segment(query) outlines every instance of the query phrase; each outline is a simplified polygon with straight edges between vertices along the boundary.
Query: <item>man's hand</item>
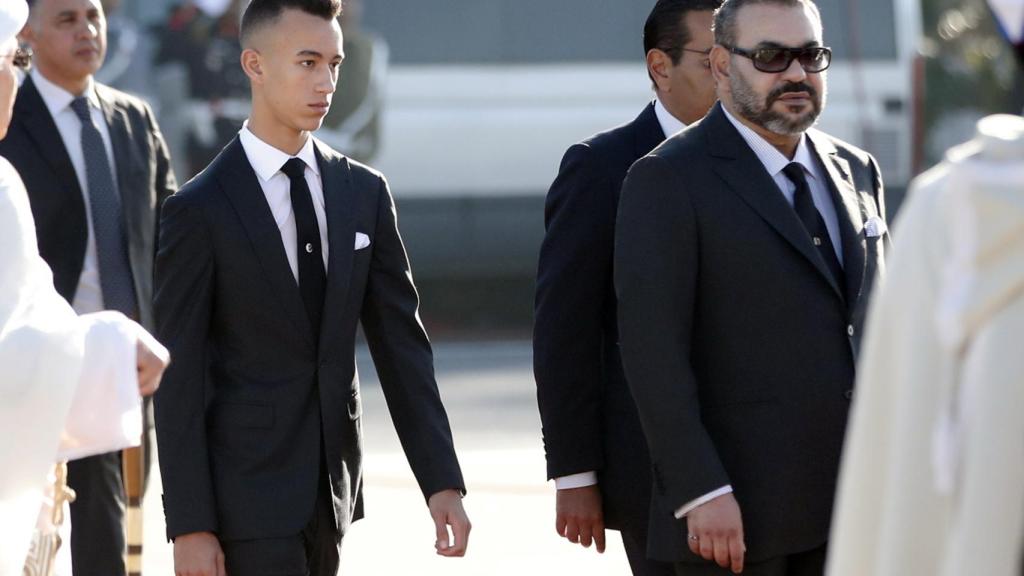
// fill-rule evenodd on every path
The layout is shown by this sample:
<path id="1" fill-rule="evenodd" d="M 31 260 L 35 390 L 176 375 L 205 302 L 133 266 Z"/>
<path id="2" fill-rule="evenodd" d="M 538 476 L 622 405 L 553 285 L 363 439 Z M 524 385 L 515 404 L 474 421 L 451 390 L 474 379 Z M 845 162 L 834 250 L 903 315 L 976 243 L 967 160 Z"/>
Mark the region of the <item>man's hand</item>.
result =
<path id="1" fill-rule="evenodd" d="M 167 351 L 153 340 L 146 338 L 139 338 L 137 342 L 137 364 L 139 392 L 143 396 L 151 396 L 157 391 L 162 375 L 169 362 Z"/>
<path id="2" fill-rule="evenodd" d="M 462 557 L 466 553 L 471 524 L 462 504 L 462 495 L 456 490 L 446 490 L 432 494 L 428 500 L 428 507 L 436 529 L 436 537 L 435 546 L 438 555 L 449 557 Z M 451 526 L 454 543 L 449 540 L 448 526 Z"/>
<path id="3" fill-rule="evenodd" d="M 603 553 L 605 549 L 605 530 L 601 494 L 597 484 L 583 487 L 557 490 L 556 497 L 556 530 L 560 536 L 564 537 L 574 544 L 578 543 L 588 549 L 592 542 L 596 544 L 597 553 Z"/>
<path id="4" fill-rule="evenodd" d="M 175 576 L 227 576 L 223 552 L 215 535 L 209 532 L 197 532 L 176 537 L 174 541 L 174 556 Z"/>
<path id="5" fill-rule="evenodd" d="M 745 547 L 740 509 L 732 493 L 718 497 L 694 509 L 687 515 L 688 535 L 688 543 L 691 551 L 707 560 L 716 562 L 720 566 L 738 574 L 742 572 L 744 564 Z"/>

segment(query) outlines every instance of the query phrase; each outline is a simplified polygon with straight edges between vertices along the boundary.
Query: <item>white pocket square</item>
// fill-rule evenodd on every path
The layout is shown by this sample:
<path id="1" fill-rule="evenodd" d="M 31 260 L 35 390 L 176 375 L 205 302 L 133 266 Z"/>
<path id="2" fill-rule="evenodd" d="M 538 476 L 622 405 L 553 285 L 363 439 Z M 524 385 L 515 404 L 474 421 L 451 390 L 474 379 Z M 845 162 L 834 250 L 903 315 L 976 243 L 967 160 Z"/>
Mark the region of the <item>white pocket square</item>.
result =
<path id="1" fill-rule="evenodd" d="M 885 220 L 878 216 L 873 216 L 865 223 L 864 230 L 866 237 L 879 237 L 883 235 L 887 232 L 887 226 Z"/>
<path id="2" fill-rule="evenodd" d="M 367 235 L 363 233 L 357 232 L 355 235 L 355 243 L 354 250 L 360 250 L 365 248 L 370 245 L 370 239 Z"/>

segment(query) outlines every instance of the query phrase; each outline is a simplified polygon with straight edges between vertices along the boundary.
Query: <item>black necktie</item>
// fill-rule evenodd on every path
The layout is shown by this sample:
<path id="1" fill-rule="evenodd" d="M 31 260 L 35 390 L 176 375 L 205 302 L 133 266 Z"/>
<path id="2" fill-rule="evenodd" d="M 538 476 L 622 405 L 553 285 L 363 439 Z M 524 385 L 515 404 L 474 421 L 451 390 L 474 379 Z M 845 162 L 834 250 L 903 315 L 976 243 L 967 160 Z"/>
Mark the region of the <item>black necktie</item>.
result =
<path id="1" fill-rule="evenodd" d="M 86 169 L 86 180 L 95 241 L 103 302 L 106 309 L 119 311 L 130 317 L 137 318 L 137 305 L 129 259 L 122 207 L 102 136 L 92 119 L 87 98 L 78 96 L 70 105 L 81 122 L 81 143 Z"/>
<path id="2" fill-rule="evenodd" d="M 783 169 L 783 173 L 795 186 L 793 206 L 795 211 L 809 234 L 812 241 L 839 286 L 844 287 L 844 273 L 837 256 L 824 220 L 814 204 L 812 195 L 801 164 L 793 161 Z"/>
<path id="3" fill-rule="evenodd" d="M 321 238 L 311 194 L 304 175 L 306 165 L 300 158 L 290 158 L 280 170 L 288 176 L 290 183 L 290 193 L 292 206 L 295 217 L 297 246 L 298 280 L 300 291 L 315 337 L 319 338 L 322 311 L 325 291 L 326 276 L 323 263 Z"/>

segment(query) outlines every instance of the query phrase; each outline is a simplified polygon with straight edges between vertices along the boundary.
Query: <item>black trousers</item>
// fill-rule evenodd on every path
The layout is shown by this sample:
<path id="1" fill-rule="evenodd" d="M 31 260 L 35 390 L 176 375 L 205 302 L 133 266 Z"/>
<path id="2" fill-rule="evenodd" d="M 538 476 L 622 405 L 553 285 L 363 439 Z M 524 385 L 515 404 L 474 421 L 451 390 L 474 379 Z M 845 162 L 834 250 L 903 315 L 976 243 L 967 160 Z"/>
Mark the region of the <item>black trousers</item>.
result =
<path id="1" fill-rule="evenodd" d="M 744 565 L 743 576 L 822 576 L 824 572 L 827 549 L 827 544 L 809 551 Z M 720 567 L 712 561 L 704 564 L 698 564 L 676 563 L 675 568 L 677 576 L 724 576 L 732 574 L 731 570 Z"/>
<path id="2" fill-rule="evenodd" d="M 315 507 L 309 522 L 302 532 L 289 537 L 235 541 L 221 541 L 227 572 L 230 576 L 336 576 L 339 568 L 341 539 L 335 524 L 332 500 L 327 474 L 323 472 L 321 476 Z"/>
<path id="3" fill-rule="evenodd" d="M 649 559 L 646 554 L 647 542 L 647 531 L 623 529 L 621 533 L 624 546 L 633 576 L 672 576 L 676 574 L 673 564 Z"/>
<path id="4" fill-rule="evenodd" d="M 68 484 L 76 493 L 76 499 L 70 506 L 70 518 L 72 530 L 70 547 L 73 574 L 109 576 L 126 576 L 125 560 L 126 544 L 124 527 L 125 507 L 125 496 L 122 474 L 121 452 L 113 452 L 68 462 Z"/>

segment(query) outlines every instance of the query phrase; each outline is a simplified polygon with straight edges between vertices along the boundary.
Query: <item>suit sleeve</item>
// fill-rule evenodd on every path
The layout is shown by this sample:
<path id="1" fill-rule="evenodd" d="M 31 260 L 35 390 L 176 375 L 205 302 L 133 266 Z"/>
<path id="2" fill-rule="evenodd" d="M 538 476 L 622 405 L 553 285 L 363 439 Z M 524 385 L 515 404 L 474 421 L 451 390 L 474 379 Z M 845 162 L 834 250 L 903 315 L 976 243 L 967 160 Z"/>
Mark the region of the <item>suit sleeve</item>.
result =
<path id="1" fill-rule="evenodd" d="M 418 313 L 419 302 L 405 249 L 398 231 L 396 211 L 386 182 L 380 178 L 378 216 L 369 275 L 361 315 L 361 320 L 371 353 L 394 424 L 404 451 L 425 498 L 446 489 L 456 489 L 465 493 L 464 482 L 454 448 L 448 417 L 441 401 L 434 374 L 432 350 Z"/>
<path id="2" fill-rule="evenodd" d="M 160 210 L 164 203 L 175 191 L 178 187 L 177 182 L 172 166 L 168 147 L 151 109 L 146 105 L 144 111 L 149 130 L 148 131 L 156 164 L 154 187 L 156 196 L 157 222 L 160 221 Z M 159 238 L 159 225 L 156 232 Z"/>
<path id="3" fill-rule="evenodd" d="M 614 262 L 622 361 L 649 446 L 655 483 L 667 507 L 661 513 L 672 514 L 685 504 L 729 484 L 729 479 L 710 437 L 702 423 L 699 407 L 698 384 L 690 361 L 697 293 L 699 257 L 696 215 L 686 193 L 686 188 L 664 158 L 649 155 L 633 165 L 623 186 L 616 224 Z"/>
<path id="4" fill-rule="evenodd" d="M 557 177 L 548 193 L 545 210 L 545 237 L 540 251 L 535 304 L 535 321 L 533 338 L 534 372 L 546 454 L 548 479 L 603 469 L 602 414 L 603 383 L 602 372 L 603 324 L 614 299 L 611 281 L 616 187 L 620 184 L 607 177 L 592 149 L 582 143 L 566 151 Z"/>
<path id="5" fill-rule="evenodd" d="M 154 403 L 160 466 L 164 491 L 164 504 L 168 538 L 199 531 L 217 532 L 215 500 L 209 463 L 205 419 L 208 334 L 211 318 L 214 283 L 214 262 L 208 230 L 199 209 L 180 194 L 168 199 L 163 208 L 159 247 L 155 271 L 154 305 L 158 339 L 171 351 L 171 363 L 164 375 Z"/>

